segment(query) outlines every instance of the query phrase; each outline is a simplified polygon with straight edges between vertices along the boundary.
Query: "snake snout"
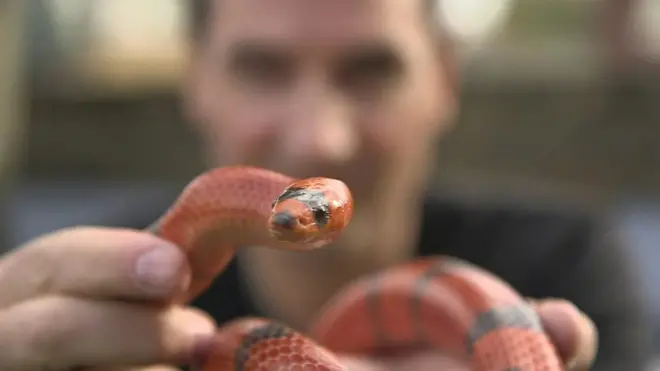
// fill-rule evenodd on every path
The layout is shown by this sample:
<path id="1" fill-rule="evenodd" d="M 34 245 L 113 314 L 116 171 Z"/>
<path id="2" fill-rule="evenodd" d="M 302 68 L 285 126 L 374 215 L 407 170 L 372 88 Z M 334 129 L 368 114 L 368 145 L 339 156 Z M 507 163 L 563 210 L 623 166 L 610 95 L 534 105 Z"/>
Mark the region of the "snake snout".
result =
<path id="1" fill-rule="evenodd" d="M 300 218 L 289 211 L 279 211 L 272 214 L 269 220 L 268 227 L 270 234 L 278 240 L 294 243 L 300 243 L 304 238 L 304 229 L 300 222 Z"/>
<path id="2" fill-rule="evenodd" d="M 269 221 L 269 228 L 270 234 L 278 240 L 296 244 L 300 244 L 300 248 L 307 249 L 314 248 L 318 245 L 324 245 L 328 242 L 319 241 L 328 239 L 324 235 L 318 228 L 310 212 L 306 212 L 301 215 L 295 212 L 282 210 L 272 214 Z"/>
<path id="3" fill-rule="evenodd" d="M 297 218 L 290 213 L 285 211 L 281 211 L 274 214 L 271 218 L 271 225 L 275 228 L 284 231 L 291 231 L 295 229 L 297 224 Z"/>

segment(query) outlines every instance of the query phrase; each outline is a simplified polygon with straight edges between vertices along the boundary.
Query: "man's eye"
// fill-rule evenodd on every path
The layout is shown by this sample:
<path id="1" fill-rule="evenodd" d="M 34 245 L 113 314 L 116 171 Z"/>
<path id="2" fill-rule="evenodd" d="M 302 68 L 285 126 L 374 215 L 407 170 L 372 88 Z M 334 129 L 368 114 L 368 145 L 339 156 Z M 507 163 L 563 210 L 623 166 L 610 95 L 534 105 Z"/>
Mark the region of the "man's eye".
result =
<path id="1" fill-rule="evenodd" d="M 236 72 L 239 78 L 245 78 L 251 81 L 268 83 L 285 81 L 288 75 L 286 69 L 282 64 L 275 61 L 263 60 L 250 60 L 236 67 Z"/>
<path id="2" fill-rule="evenodd" d="M 269 86 L 285 84 L 289 81 L 293 73 L 292 65 L 287 59 L 274 53 L 250 49 L 239 50 L 233 57 L 230 66 L 231 70 L 237 79 L 251 85 L 260 85 Z"/>
<path id="3" fill-rule="evenodd" d="M 377 92 L 388 87 L 398 79 L 402 73 L 402 66 L 396 58 L 388 53 L 376 53 L 369 55 L 363 55 L 346 62 L 340 72 L 339 78 L 341 85 L 350 90 L 359 93 Z"/>

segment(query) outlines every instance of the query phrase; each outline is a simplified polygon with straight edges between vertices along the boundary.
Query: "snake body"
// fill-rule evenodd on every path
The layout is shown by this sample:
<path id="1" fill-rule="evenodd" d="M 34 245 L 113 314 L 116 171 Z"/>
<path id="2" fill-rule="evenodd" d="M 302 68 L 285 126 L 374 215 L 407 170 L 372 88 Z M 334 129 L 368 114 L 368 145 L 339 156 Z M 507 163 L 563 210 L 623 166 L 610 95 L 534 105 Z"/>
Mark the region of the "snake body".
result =
<path id="1" fill-rule="evenodd" d="M 201 367 L 202 371 L 316 370 L 321 371 L 346 370 L 335 354 L 376 355 L 416 349 L 437 349 L 464 358 L 475 371 L 560 371 L 564 369 L 555 349 L 543 331 L 538 316 L 520 295 L 501 279 L 467 262 L 447 257 L 433 257 L 415 260 L 362 278 L 350 284 L 331 301 L 321 313 L 309 334 L 303 335 L 278 322 L 262 318 L 241 318 L 224 325 L 218 330 L 209 356 Z M 335 240 L 352 219 L 353 199 L 347 186 L 339 180 L 324 178 L 295 179 L 269 170 L 243 166 L 233 166 L 210 170 L 191 181 L 173 205 L 150 229 L 153 233 L 176 244 L 186 251 L 191 264 L 192 280 L 189 293 L 178 300 L 185 303 L 206 289 L 242 246 L 266 246 L 279 249 L 308 250 L 320 248 Z"/>

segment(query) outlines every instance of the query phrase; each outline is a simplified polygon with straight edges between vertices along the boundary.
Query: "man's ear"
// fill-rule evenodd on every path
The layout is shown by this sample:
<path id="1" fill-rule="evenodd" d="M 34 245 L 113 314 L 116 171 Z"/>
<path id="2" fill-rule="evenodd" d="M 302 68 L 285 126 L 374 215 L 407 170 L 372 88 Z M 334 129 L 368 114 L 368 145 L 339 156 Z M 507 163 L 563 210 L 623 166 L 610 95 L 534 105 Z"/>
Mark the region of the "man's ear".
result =
<path id="1" fill-rule="evenodd" d="M 182 113 L 185 119 L 191 123 L 196 125 L 201 122 L 203 122 L 202 117 L 205 111 L 204 104 L 204 83 L 201 77 L 202 62 L 201 57 L 197 52 L 191 50 L 186 54 L 189 56 L 180 82 L 180 89 L 182 108 Z"/>
<path id="2" fill-rule="evenodd" d="M 458 51 L 458 45 L 447 37 L 443 37 L 438 46 L 439 63 L 439 67 L 442 71 L 441 72 L 445 77 L 446 83 L 451 95 L 456 99 L 460 95 L 461 79 L 461 70 L 460 59 Z"/>
<path id="3" fill-rule="evenodd" d="M 443 36 L 443 40 L 438 43 L 437 57 L 437 67 L 439 70 L 439 83 L 443 85 L 438 88 L 444 104 L 440 105 L 443 111 L 440 114 L 442 125 L 441 131 L 447 131 L 452 128 L 458 114 L 461 85 L 461 79 L 460 62 L 455 43 L 450 40 L 446 40 Z"/>

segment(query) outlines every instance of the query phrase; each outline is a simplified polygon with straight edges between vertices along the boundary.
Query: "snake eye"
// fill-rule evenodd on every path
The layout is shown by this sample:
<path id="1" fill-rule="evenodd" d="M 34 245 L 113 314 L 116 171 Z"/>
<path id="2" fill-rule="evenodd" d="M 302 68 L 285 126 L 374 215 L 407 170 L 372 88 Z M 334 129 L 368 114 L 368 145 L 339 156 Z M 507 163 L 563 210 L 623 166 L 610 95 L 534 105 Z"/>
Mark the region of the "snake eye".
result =
<path id="1" fill-rule="evenodd" d="M 312 210 L 315 221 L 318 226 L 324 226 L 328 223 L 329 219 L 329 210 L 327 206 L 325 205 L 320 205 L 318 206 L 313 208 L 313 210 Z"/>

